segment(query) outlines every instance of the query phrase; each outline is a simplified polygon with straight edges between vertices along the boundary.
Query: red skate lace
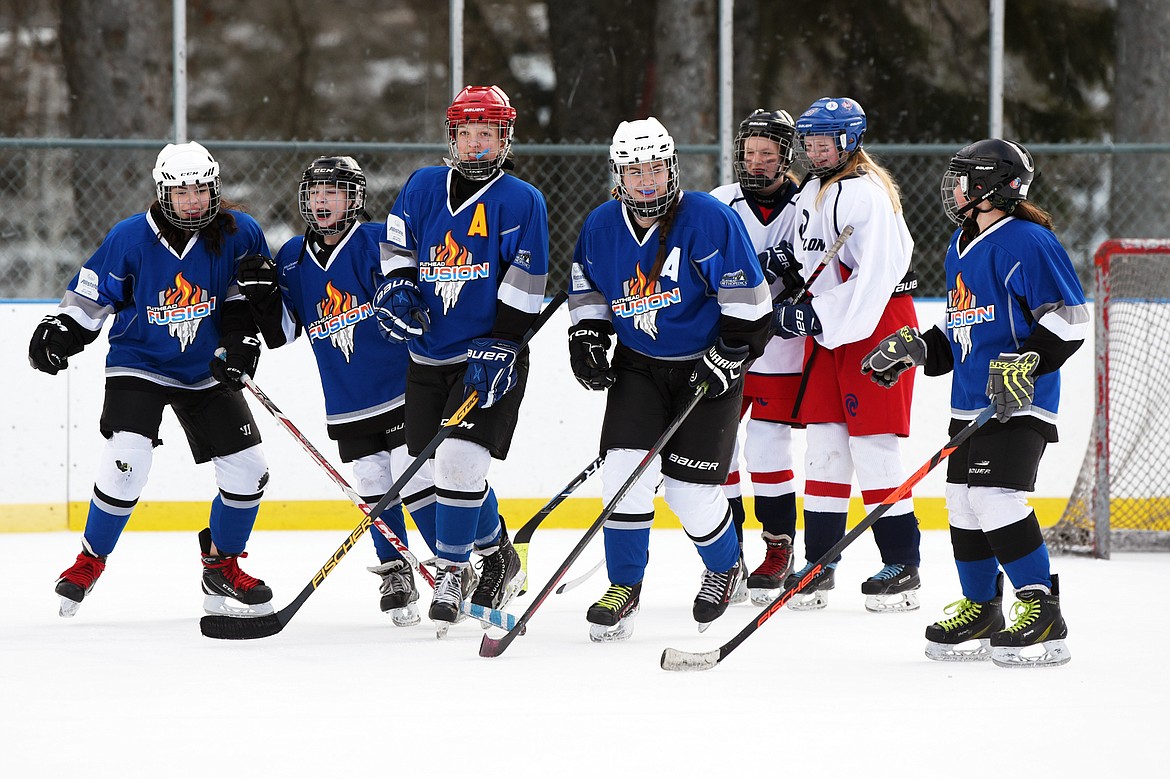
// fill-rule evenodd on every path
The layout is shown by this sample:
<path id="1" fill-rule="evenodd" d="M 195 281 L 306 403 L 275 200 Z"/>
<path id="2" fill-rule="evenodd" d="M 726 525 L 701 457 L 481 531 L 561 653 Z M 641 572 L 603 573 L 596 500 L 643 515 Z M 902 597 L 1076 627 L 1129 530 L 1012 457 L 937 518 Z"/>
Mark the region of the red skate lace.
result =
<path id="1" fill-rule="evenodd" d="M 61 574 L 60 578 L 67 580 L 88 590 L 105 569 L 105 562 L 99 558 L 91 557 L 83 553 L 78 555 L 74 565 Z"/>
<path id="2" fill-rule="evenodd" d="M 787 570 L 791 556 L 791 548 L 786 546 L 768 544 L 764 560 L 754 574 L 766 576 L 775 576 Z"/>
<path id="3" fill-rule="evenodd" d="M 217 562 L 207 562 L 205 557 L 205 565 L 210 568 L 220 569 L 222 574 L 229 583 L 238 590 L 246 591 L 252 589 L 259 584 L 261 580 L 247 574 L 238 565 L 237 558 L 248 557 L 248 552 L 242 552 L 238 555 L 224 556 Z"/>

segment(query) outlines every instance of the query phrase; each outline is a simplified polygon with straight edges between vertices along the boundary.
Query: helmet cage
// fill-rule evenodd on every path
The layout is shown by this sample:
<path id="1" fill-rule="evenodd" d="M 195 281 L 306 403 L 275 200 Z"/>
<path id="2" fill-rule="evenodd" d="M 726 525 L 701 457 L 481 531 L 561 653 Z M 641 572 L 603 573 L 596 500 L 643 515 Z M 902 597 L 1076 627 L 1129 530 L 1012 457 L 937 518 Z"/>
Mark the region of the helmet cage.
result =
<path id="1" fill-rule="evenodd" d="M 366 179 L 358 163 L 351 156 L 338 157 L 322 157 L 315 160 L 304 170 L 298 190 L 298 207 L 301 216 L 311 230 L 323 236 L 345 233 L 364 210 Z M 312 197 L 313 186 L 323 184 L 343 192 L 347 199 L 347 205 L 341 217 L 328 227 L 320 225 Z"/>
<path id="2" fill-rule="evenodd" d="M 466 86 L 456 97 L 448 109 L 445 124 L 450 155 L 449 164 L 464 177 L 473 181 L 481 181 L 492 177 L 503 165 L 510 153 L 514 135 L 514 124 L 517 114 L 504 90 L 494 86 Z M 458 147 L 458 128 L 471 123 L 486 123 L 496 127 L 499 143 L 494 157 L 462 160 Z"/>
<path id="3" fill-rule="evenodd" d="M 795 156 L 795 127 L 791 116 L 784 110 L 769 112 L 762 109 L 758 109 L 741 123 L 734 141 L 734 169 L 738 182 L 745 191 L 761 191 L 771 186 L 788 172 Z M 779 164 L 775 175 L 771 176 L 750 173 L 746 160 L 745 147 L 746 140 L 752 137 L 762 137 L 778 143 Z"/>
<path id="4" fill-rule="evenodd" d="M 175 227 L 189 231 L 196 231 L 210 224 L 218 214 L 220 203 L 220 166 L 203 146 L 194 141 L 182 144 L 168 144 L 158 155 L 152 174 L 155 183 L 157 199 L 164 217 Z M 186 216 L 174 207 L 169 189 L 206 184 L 209 194 L 209 204 L 207 210 L 198 216 Z"/>
<path id="5" fill-rule="evenodd" d="M 814 176 L 823 177 L 843 169 L 861 147 L 867 126 L 867 119 L 861 106 L 850 98 L 820 98 L 796 120 L 795 126 L 802 162 Z M 835 163 L 823 165 L 815 164 L 808 155 L 805 142 L 808 137 L 826 136 L 832 139 L 839 157 Z"/>
<path id="6" fill-rule="evenodd" d="M 640 217 L 653 220 L 665 214 L 677 198 L 680 190 L 678 159 L 673 139 L 662 124 L 654 116 L 644 120 L 622 122 L 615 133 L 610 149 L 610 170 L 618 199 Z M 658 162 L 666 162 L 667 176 L 666 189 L 650 199 L 638 198 L 627 187 L 622 173 L 631 165 Z"/>
<path id="7" fill-rule="evenodd" d="M 940 194 L 945 212 L 953 223 L 960 225 L 981 202 L 989 202 L 993 208 L 1010 212 L 1018 202 L 1027 200 L 1029 188 L 1036 174 L 1031 156 L 1021 145 L 1007 141 L 989 140 L 978 142 L 962 149 L 952 158 L 943 176 L 940 187 Z M 967 201 L 961 207 L 955 194 L 956 188 Z"/>

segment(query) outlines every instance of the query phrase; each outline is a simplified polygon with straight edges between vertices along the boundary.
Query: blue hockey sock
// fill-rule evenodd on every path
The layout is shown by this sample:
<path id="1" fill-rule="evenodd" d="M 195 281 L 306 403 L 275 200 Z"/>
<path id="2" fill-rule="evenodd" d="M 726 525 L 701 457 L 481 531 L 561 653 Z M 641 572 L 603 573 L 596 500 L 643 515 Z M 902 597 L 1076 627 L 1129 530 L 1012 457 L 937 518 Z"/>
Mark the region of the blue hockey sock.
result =
<path id="1" fill-rule="evenodd" d="M 695 543 L 696 548 L 706 568 L 711 571 L 718 572 L 723 572 L 732 568 L 739 559 L 740 551 L 739 542 L 730 522 L 720 534 L 709 542 L 702 545 Z"/>
<path id="2" fill-rule="evenodd" d="M 1047 546 L 1041 545 L 1029 554 L 1011 562 L 1002 563 L 1005 572 L 1012 585 L 1017 590 L 1029 585 L 1038 584 L 1051 588 L 1051 582 L 1050 561 Z"/>
<path id="3" fill-rule="evenodd" d="M 433 553 L 437 553 L 436 538 L 436 524 L 437 504 L 433 501 L 421 506 L 417 506 L 409 511 L 410 516 L 427 546 Z"/>
<path id="4" fill-rule="evenodd" d="M 442 560 L 457 563 L 464 563 L 469 561 L 482 511 L 485 495 L 441 490 L 436 490 L 438 498 L 436 510 L 436 555 Z"/>
<path id="5" fill-rule="evenodd" d="M 224 499 L 222 492 L 213 500 L 209 520 L 212 540 L 219 553 L 225 555 L 237 555 L 244 551 L 258 513 L 258 501 L 248 501 L 252 504 L 248 507 L 234 506 Z"/>
<path id="6" fill-rule="evenodd" d="M 488 485 L 480 511 L 475 536 L 475 548 L 483 548 L 493 546 L 499 541 L 502 528 L 498 507 L 498 501 L 493 489 Z"/>
<path id="7" fill-rule="evenodd" d="M 622 514 L 614 513 L 603 528 L 603 535 L 607 569 L 611 583 L 629 586 L 642 582 L 648 560 L 648 553 L 650 528 L 653 518 L 653 511 L 643 515 Z"/>
<path id="8" fill-rule="evenodd" d="M 124 501 L 105 496 L 96 490 L 91 500 L 83 537 L 90 551 L 96 556 L 103 557 L 112 552 L 126 525 L 137 501 Z"/>
<path id="9" fill-rule="evenodd" d="M 401 503 L 399 502 L 381 512 L 379 517 L 402 542 L 403 544 L 408 546 L 407 532 Z M 376 526 L 371 525 L 370 532 L 373 544 L 380 562 L 385 563 L 394 560 L 403 559 L 401 554 Z M 380 498 L 363 496 L 363 500 L 370 506 L 375 505 Z"/>
<path id="10" fill-rule="evenodd" d="M 978 603 L 986 603 L 992 600 L 997 594 L 996 581 L 999 571 L 998 561 L 994 557 L 981 560 L 956 560 L 956 566 L 963 596 L 970 601 Z"/>

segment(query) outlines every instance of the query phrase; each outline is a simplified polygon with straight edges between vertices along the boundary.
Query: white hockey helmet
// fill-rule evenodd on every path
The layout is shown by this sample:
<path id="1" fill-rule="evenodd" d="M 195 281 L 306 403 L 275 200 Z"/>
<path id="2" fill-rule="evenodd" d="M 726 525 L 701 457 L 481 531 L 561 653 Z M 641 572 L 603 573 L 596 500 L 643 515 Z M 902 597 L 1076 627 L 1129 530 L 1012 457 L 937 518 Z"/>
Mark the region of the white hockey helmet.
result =
<path id="1" fill-rule="evenodd" d="M 628 207 L 641 217 L 656 218 L 666 213 L 679 194 L 678 160 L 674 140 L 660 121 L 653 117 L 647 119 L 621 122 L 616 131 L 610 149 L 610 165 L 617 196 Z M 662 160 L 667 163 L 668 179 L 666 190 L 651 199 L 637 198 L 626 188 L 622 178 L 623 169 L 629 165 L 649 163 Z"/>
<path id="2" fill-rule="evenodd" d="M 217 215 L 220 204 L 220 165 L 202 145 L 194 141 L 181 144 L 167 144 L 158 155 L 152 175 L 156 185 L 156 195 L 164 215 L 173 225 L 182 229 L 194 231 L 210 224 Z M 208 184 L 210 196 L 209 208 L 197 217 L 184 216 L 174 208 L 167 190 L 174 187 L 195 185 Z"/>

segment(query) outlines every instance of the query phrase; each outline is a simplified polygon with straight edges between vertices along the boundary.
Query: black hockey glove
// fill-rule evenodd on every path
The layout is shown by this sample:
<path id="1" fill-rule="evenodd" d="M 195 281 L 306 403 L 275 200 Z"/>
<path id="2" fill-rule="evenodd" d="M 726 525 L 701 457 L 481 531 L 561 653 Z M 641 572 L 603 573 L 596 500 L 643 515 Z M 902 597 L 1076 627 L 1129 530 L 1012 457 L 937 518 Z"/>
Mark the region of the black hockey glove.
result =
<path id="1" fill-rule="evenodd" d="M 782 302 L 788 302 L 792 297 L 805 283 L 801 273 L 802 266 L 795 256 L 791 243 L 785 241 L 760 253 L 757 257 L 766 280 L 773 293 L 773 299 Z M 780 282 L 778 290 L 776 281 Z"/>
<path id="2" fill-rule="evenodd" d="M 926 362 L 927 346 L 916 328 L 905 326 L 887 337 L 862 360 L 861 371 L 863 375 L 868 375 L 872 381 L 885 388 L 890 388 L 896 383 L 902 373 Z"/>
<path id="3" fill-rule="evenodd" d="M 521 345 L 508 339 L 490 338 L 475 338 L 469 345 L 464 384 L 477 392 L 477 405 L 482 408 L 489 408 L 497 402 L 508 392 L 515 387 L 518 381 L 517 361 Z"/>
<path id="4" fill-rule="evenodd" d="M 789 339 L 804 336 L 813 336 L 823 333 L 823 328 L 811 303 L 799 303 L 778 305 L 774 307 L 774 326 L 776 334 L 785 339 Z"/>
<path id="5" fill-rule="evenodd" d="M 1039 362 L 1039 355 L 1035 352 L 1029 351 L 1021 354 L 1009 353 L 1001 353 L 998 358 L 990 361 L 987 395 L 995 403 L 997 419 L 1001 422 L 1006 422 L 1016 413 L 1030 409 L 1033 403 L 1035 387 L 1034 378 Z"/>
<path id="6" fill-rule="evenodd" d="M 750 352 L 748 345 L 730 347 L 720 337 L 696 364 L 689 380 L 689 385 L 693 387 L 706 383 L 708 387 L 706 396 L 710 398 L 718 397 L 733 389 L 743 374 L 742 367 Z"/>
<path id="7" fill-rule="evenodd" d="M 237 267 L 236 280 L 241 292 L 249 302 L 260 302 L 276 292 L 278 284 L 278 278 L 275 264 L 271 258 L 258 254 L 252 254 L 241 258 Z"/>
<path id="8" fill-rule="evenodd" d="M 403 343 L 422 335 L 430 329 L 430 317 L 427 305 L 416 282 L 411 279 L 399 277 L 388 278 L 376 291 L 373 300 L 374 311 L 382 334 L 387 340 Z"/>
<path id="9" fill-rule="evenodd" d="M 571 368 L 579 383 L 588 390 L 607 391 L 615 382 L 615 374 L 608 358 L 608 352 L 613 331 L 612 324 L 603 320 L 585 320 L 569 328 L 569 348 Z"/>
<path id="10" fill-rule="evenodd" d="M 68 357 L 81 352 L 85 343 L 74 330 L 81 327 L 66 315 L 50 315 L 43 318 L 34 330 L 29 347 L 29 363 L 35 369 L 53 375 L 68 367 Z"/>
<path id="11" fill-rule="evenodd" d="M 236 392 L 244 387 L 242 375 L 254 376 L 260 356 L 260 340 L 252 335 L 233 333 L 224 336 L 214 358 L 210 361 L 210 368 L 213 378 Z"/>

